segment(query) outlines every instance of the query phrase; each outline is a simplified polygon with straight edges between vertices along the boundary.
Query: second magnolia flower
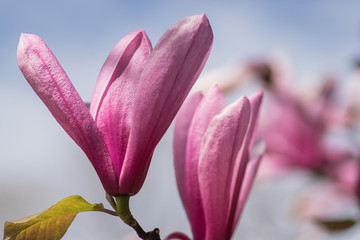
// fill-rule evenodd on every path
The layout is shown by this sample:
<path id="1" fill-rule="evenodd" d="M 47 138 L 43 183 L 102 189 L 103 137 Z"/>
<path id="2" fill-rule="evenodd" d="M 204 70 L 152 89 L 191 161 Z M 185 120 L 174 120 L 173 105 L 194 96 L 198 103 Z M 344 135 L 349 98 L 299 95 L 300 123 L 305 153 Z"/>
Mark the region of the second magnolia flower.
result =
<path id="1" fill-rule="evenodd" d="M 125 37 L 113 48 L 100 72 L 92 99 L 89 111 L 56 58 L 39 36 L 28 34 L 22 34 L 17 51 L 18 64 L 26 79 L 56 119 L 64 129 L 84 151 L 94 167 L 107 193 L 114 196 L 122 194 L 134 195 L 141 189 L 147 173 L 154 149 L 169 126 L 177 112 L 200 73 L 208 57 L 212 45 L 213 35 L 208 20 L 205 15 L 197 15 L 183 19 L 170 28 L 161 38 L 153 50 L 148 38 L 143 30 L 132 32 Z"/>
<path id="2" fill-rule="evenodd" d="M 205 240 L 230 239 L 235 229 L 253 182 L 262 155 L 260 154 L 254 157 L 250 156 L 254 140 L 254 134 L 258 120 L 260 107 L 262 99 L 262 92 L 249 99 L 244 97 L 227 106 L 219 89 L 215 86 L 204 95 L 199 92 L 193 94 L 187 99 L 179 112 L 175 123 L 174 142 L 174 155 L 176 178 L 179 192 L 191 226 L 194 240 Z M 178 233 L 171 234 L 167 239 L 188 239 L 185 235 Z"/>

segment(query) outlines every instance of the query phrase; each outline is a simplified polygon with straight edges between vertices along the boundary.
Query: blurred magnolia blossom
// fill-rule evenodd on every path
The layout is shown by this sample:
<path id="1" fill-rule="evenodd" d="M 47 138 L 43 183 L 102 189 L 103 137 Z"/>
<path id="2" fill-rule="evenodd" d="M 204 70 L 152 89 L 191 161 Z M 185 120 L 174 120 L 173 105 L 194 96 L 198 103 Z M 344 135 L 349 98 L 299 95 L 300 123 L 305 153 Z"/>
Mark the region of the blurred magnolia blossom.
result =
<path id="1" fill-rule="evenodd" d="M 323 82 L 317 85 L 313 82 L 309 85 L 305 85 L 300 88 L 293 80 L 278 82 L 275 74 L 268 80 L 264 81 L 259 73 L 259 78 L 266 86 L 266 96 L 264 104 L 263 117 L 259 129 L 259 136 L 263 137 L 267 145 L 267 149 L 264 158 L 264 173 L 281 174 L 295 168 L 304 169 L 321 176 L 343 184 L 346 189 L 354 191 L 358 177 L 358 157 L 356 151 L 343 139 L 336 141 L 331 141 L 331 134 L 334 129 L 345 131 L 347 130 L 347 124 L 346 116 L 335 98 L 335 94 L 338 90 L 335 79 L 331 77 L 326 78 Z"/>
<path id="2" fill-rule="evenodd" d="M 342 98 L 341 107 L 346 117 L 346 122 L 347 126 L 357 132 L 359 131 L 360 111 L 360 101 L 359 97 L 360 81 L 360 67 L 359 62 L 355 70 L 347 80 L 344 84 L 339 95 Z M 359 137 L 357 140 L 359 146 L 360 144 Z"/>
<path id="3" fill-rule="evenodd" d="M 297 200 L 302 203 L 298 205 L 299 218 L 315 221 L 329 231 L 342 230 L 352 227 L 360 219 L 359 202 L 360 198 L 359 191 L 360 174 L 359 151 L 357 144 L 346 137 L 338 137 L 334 142 L 332 134 L 337 131 L 351 132 L 350 123 L 355 120 L 349 117 L 347 109 L 342 108 L 344 96 L 337 97 L 341 88 L 336 85 L 336 80 L 331 76 L 318 83 L 312 82 L 301 87 L 289 77 L 287 81 L 279 83 L 275 75 L 268 80 L 263 78 L 260 73 L 258 79 L 266 85 L 267 93 L 264 104 L 263 117 L 259 129 L 259 135 L 264 138 L 267 148 L 261 172 L 263 176 L 271 176 L 288 173 L 295 169 L 300 169 L 310 172 L 315 177 L 315 187 L 311 184 L 308 190 L 303 193 L 303 197 Z"/>

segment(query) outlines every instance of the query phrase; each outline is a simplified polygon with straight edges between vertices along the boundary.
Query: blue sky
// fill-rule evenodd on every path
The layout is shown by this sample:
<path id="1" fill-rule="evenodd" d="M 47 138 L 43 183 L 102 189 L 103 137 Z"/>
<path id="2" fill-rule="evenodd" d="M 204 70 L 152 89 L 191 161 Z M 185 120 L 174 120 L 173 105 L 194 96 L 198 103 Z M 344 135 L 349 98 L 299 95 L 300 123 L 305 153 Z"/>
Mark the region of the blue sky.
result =
<path id="1" fill-rule="evenodd" d="M 194 14 L 206 13 L 213 28 L 214 36 L 213 50 L 204 71 L 207 72 L 230 63 L 270 54 L 279 51 L 286 53 L 292 60 L 295 73 L 300 76 L 334 73 L 343 78 L 347 77 L 351 70 L 352 60 L 360 55 L 359 41 L 360 37 L 360 1 L 317 0 L 291 1 L 271 0 L 239 1 L 190 1 L 159 0 L 151 1 L 82 0 L 44 1 L 24 1 L 0 0 L 0 107 L 1 111 L 0 126 L 0 203 L 1 227 L 4 220 L 23 217 L 42 210 L 61 199 L 72 194 L 81 194 L 91 202 L 103 202 L 103 193 L 99 181 L 83 153 L 58 125 L 24 79 L 17 65 L 16 52 L 20 32 L 37 34 L 44 40 L 57 57 L 84 100 L 89 101 L 100 69 L 108 54 L 117 41 L 128 33 L 141 28 L 146 30 L 153 45 L 168 28 L 182 18 Z M 146 212 L 143 221 L 148 229 L 159 225 L 167 233 L 176 230 L 190 231 L 176 193 L 171 158 L 171 132 L 165 136 L 155 154 L 146 184 L 134 204 L 140 216 L 142 209 Z M 106 222 L 109 226 L 121 224 L 98 216 L 90 217 L 90 221 L 82 217 L 69 232 L 69 239 L 99 239 L 93 232 L 86 237 L 80 232 L 92 228 L 103 236 L 105 231 L 98 227 L 98 222 Z M 153 202 L 154 210 L 167 212 L 156 216 L 143 207 L 149 202 Z M 123 226 L 113 232 L 119 234 L 129 231 Z M 177 220 L 167 221 L 162 220 L 172 216 L 177 216 Z M 168 186 L 164 186 L 164 178 L 169 179 Z M 294 239 L 286 234 L 284 239 Z M 155 190 L 159 191 L 158 195 L 152 194 Z M 81 227 L 80 222 L 88 224 Z M 282 239 L 278 235 L 273 239 Z M 146 196 L 146 201 L 140 199 Z"/>
<path id="2" fill-rule="evenodd" d="M 2 53 L 0 57 L 0 69 L 11 70 L 11 74 L 17 73 L 15 55 L 18 39 L 21 32 L 33 33 L 42 37 L 59 59 L 63 66 L 75 83 L 91 80 L 93 85 L 100 68 L 112 46 L 124 35 L 134 30 L 141 28 L 145 29 L 154 45 L 165 30 L 174 23 L 185 16 L 202 13 L 207 13 L 213 27 L 215 38 L 213 50 L 206 70 L 225 64 L 230 61 L 269 54 L 270 52 L 280 50 L 286 52 L 293 60 L 295 64 L 295 70 L 301 74 L 319 74 L 325 72 L 330 68 L 334 71 L 343 74 L 347 71 L 351 60 L 359 53 L 359 2 L 353 1 L 264 1 L 201 1 L 150 1 L 85 1 L 16 1 L 2 0 L 0 11 L 0 49 Z M 92 94 L 86 91 L 84 96 L 88 97 Z"/>

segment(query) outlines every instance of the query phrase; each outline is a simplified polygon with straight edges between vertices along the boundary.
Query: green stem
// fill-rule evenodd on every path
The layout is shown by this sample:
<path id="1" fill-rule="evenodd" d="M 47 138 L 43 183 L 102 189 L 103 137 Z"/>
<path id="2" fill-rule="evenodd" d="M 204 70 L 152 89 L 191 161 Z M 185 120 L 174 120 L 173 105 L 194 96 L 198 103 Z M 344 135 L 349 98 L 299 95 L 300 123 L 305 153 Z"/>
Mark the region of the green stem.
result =
<path id="1" fill-rule="evenodd" d="M 159 229 L 155 228 L 154 230 L 149 232 L 145 232 L 132 215 L 129 206 L 129 202 L 130 196 L 128 195 L 120 195 L 115 197 L 115 201 L 111 196 L 111 198 L 114 202 L 107 198 L 111 205 L 116 204 L 116 208 L 114 208 L 114 209 L 120 218 L 128 225 L 134 229 L 139 237 L 144 240 L 160 240 Z"/>
<path id="2" fill-rule="evenodd" d="M 116 211 L 121 219 L 127 224 L 131 226 L 135 224 L 135 223 L 131 222 L 135 220 L 132 215 L 129 208 L 129 202 L 130 196 L 128 195 L 121 195 L 116 197 L 115 196 L 116 204 Z"/>

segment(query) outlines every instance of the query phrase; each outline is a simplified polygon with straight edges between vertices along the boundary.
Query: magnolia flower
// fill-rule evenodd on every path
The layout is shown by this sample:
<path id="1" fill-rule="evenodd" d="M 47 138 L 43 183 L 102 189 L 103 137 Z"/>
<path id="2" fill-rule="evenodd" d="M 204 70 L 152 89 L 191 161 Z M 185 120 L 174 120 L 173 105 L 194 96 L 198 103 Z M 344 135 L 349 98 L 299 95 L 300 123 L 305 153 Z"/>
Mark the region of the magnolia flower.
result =
<path id="1" fill-rule="evenodd" d="M 272 161 L 277 167 L 284 168 L 300 167 L 316 171 L 322 168 L 326 159 L 323 145 L 324 127 L 316 118 L 310 118 L 307 109 L 302 108 L 291 99 L 285 99 L 269 96 L 264 103 L 268 109 L 265 109 L 264 114 L 265 120 L 260 124 L 259 131 L 260 136 L 264 138 L 267 144 L 267 152 L 264 157 L 264 161 Z"/>
<path id="2" fill-rule="evenodd" d="M 185 102 L 179 113 L 175 123 L 174 144 L 174 156 L 176 177 L 178 189 L 189 220 L 192 228 L 194 240 L 230 239 L 239 219 L 257 170 L 261 157 L 257 156 L 249 162 L 250 155 L 262 97 L 262 92 L 249 99 L 243 97 L 227 107 L 218 87 L 214 87 L 204 96 L 199 92 L 194 93 Z M 189 239 L 186 235 L 179 233 L 173 233 L 166 239 Z"/>
<path id="3" fill-rule="evenodd" d="M 90 112 L 77 92 L 59 63 L 53 54 L 42 40 L 37 35 L 21 34 L 17 55 L 19 66 L 28 82 L 63 128 L 83 150 L 93 165 L 107 193 L 114 196 L 122 194 L 134 195 L 139 191 L 144 182 L 155 147 L 167 129 L 200 73 L 208 57 L 212 45 L 213 37 L 211 28 L 205 15 L 197 15 L 183 19 L 170 28 L 162 37 L 153 50 L 147 36 L 143 30 L 135 31 L 122 38 L 116 46 L 112 49 L 100 72 L 91 102 Z"/>
<path id="4" fill-rule="evenodd" d="M 267 144 L 266 153 L 263 160 L 263 166 L 260 171 L 260 175 L 265 176 L 271 176 L 284 174 L 290 170 L 298 168 L 307 170 L 316 174 L 320 173 L 332 178 L 338 175 L 339 164 L 347 164 L 347 161 L 352 161 L 354 156 L 350 148 L 345 146 L 338 141 L 333 141 L 330 137 L 331 129 L 342 127 L 343 117 L 342 110 L 338 108 L 334 98 L 335 93 L 337 89 L 335 79 L 329 75 L 321 85 L 312 83 L 309 85 L 301 85 L 297 82 L 295 82 L 293 77 L 285 73 L 289 72 L 285 64 L 279 64 L 275 62 L 258 61 L 252 64 L 252 70 L 258 81 L 259 79 L 266 90 L 266 98 L 264 105 L 263 118 L 260 122 L 258 134 Z"/>
<path id="5" fill-rule="evenodd" d="M 311 97 L 311 101 L 305 101 L 306 97 L 289 93 L 285 94 L 270 91 L 264 104 L 263 120 L 260 124 L 258 134 L 264 139 L 267 144 L 266 154 L 264 155 L 263 166 L 260 171 L 264 176 L 281 175 L 293 169 L 302 169 L 334 179 L 340 180 L 344 177 L 348 178 L 355 175 L 347 173 L 344 175 L 340 170 L 347 165 L 356 163 L 356 157 L 350 146 L 345 144 L 345 139 L 341 142 L 339 138 L 334 141 L 331 131 L 336 123 L 335 117 L 338 113 L 337 109 L 333 105 L 330 98 L 333 86 L 331 82 L 326 82 L 322 89 L 315 96 Z"/>

